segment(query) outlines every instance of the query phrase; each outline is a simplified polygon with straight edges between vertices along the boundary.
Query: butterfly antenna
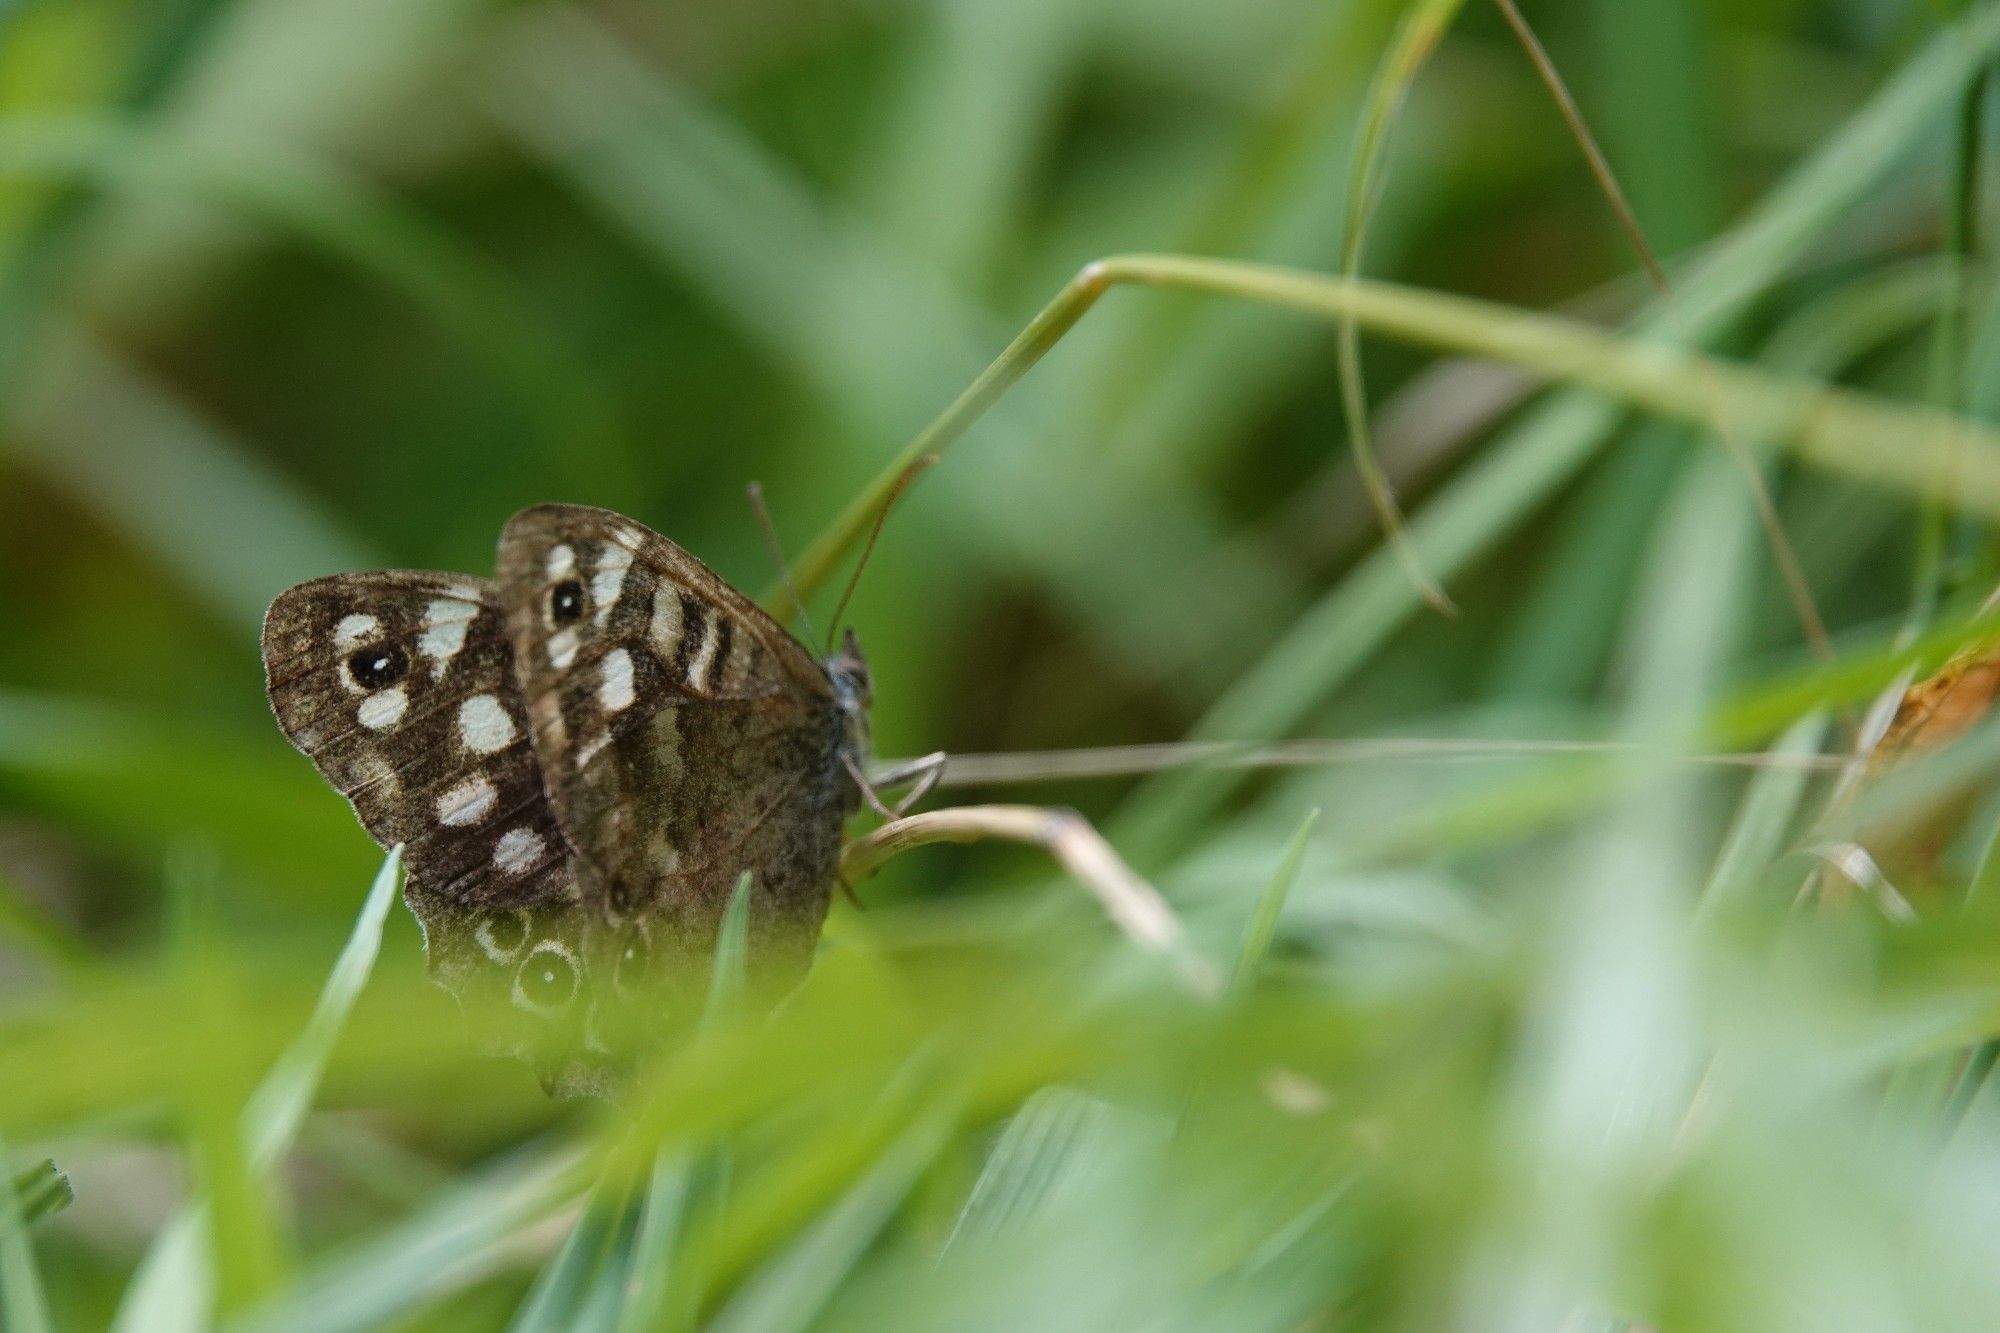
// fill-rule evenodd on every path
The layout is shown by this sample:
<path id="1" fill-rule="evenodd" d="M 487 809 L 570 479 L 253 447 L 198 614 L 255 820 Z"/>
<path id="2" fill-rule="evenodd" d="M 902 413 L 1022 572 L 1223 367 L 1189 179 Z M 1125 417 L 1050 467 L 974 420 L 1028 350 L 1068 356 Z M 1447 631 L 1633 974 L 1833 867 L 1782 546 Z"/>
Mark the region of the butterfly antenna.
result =
<path id="1" fill-rule="evenodd" d="M 798 617 L 805 627 L 808 643 L 817 637 L 817 631 L 796 586 L 784 554 L 763 494 L 761 483 L 753 480 L 747 486 L 748 499 L 755 514 L 772 558 Z"/>
<path id="2" fill-rule="evenodd" d="M 830 653 L 844 615 L 877 543 L 887 518 L 907 488 L 920 474 L 938 461 L 938 455 L 930 454 L 914 459 L 900 474 L 890 489 L 877 515 L 866 544 L 836 607 L 824 651 Z"/>

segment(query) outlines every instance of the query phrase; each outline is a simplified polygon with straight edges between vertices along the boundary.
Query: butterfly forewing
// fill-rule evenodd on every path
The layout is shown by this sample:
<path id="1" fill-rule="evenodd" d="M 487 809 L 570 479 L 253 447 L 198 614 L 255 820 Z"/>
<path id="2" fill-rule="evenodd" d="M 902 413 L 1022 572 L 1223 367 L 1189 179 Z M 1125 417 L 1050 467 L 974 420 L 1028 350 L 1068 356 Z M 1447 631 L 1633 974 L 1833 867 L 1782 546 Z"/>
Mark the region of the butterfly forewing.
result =
<path id="1" fill-rule="evenodd" d="M 402 571 L 336 575 L 295 586 L 275 600 L 265 618 L 263 652 L 269 697 L 287 736 L 349 800 L 369 833 L 384 847 L 403 842 L 410 877 L 446 899 L 479 906 L 507 907 L 557 900 L 575 893 L 569 852 L 544 790 L 510 663 L 511 651 L 494 585 L 462 576 Z"/>
<path id="2" fill-rule="evenodd" d="M 530 729 L 558 821 L 583 864 L 583 881 L 598 885 L 616 913 L 642 908 L 675 942 L 701 950 L 740 871 L 752 873 L 752 929 L 766 938 L 816 936 L 835 873 L 840 826 L 856 795 L 840 761 L 841 715 L 825 671 L 785 629 L 682 549 L 621 515 L 580 506 L 546 505 L 524 511 L 508 524 L 500 544 L 498 578 Z"/>

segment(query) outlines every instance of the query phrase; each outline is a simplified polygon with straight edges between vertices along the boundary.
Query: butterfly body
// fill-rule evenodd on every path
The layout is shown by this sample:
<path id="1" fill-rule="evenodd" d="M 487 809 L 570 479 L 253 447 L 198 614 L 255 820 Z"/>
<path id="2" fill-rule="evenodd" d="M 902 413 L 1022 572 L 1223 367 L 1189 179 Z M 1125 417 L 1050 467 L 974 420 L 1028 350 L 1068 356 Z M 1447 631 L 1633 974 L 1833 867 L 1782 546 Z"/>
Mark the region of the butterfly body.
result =
<path id="1" fill-rule="evenodd" d="M 400 571 L 337 575 L 288 589 L 267 614 L 263 646 L 269 693 L 284 732 L 346 796 L 378 843 L 405 843 L 411 906 L 425 927 L 433 974 L 465 1002 L 476 993 L 543 1023 L 535 1041 L 493 1041 L 530 1057 L 559 1085 L 576 1048 L 612 1065 L 701 970 L 733 886 L 748 873 L 752 977 L 772 988 L 788 985 L 808 964 L 836 877 L 842 826 L 860 800 L 850 772 L 867 758 L 868 673 L 852 637 L 825 662 L 690 554 L 626 517 L 586 506 L 544 505 L 521 512 L 503 530 L 495 581 Z"/>

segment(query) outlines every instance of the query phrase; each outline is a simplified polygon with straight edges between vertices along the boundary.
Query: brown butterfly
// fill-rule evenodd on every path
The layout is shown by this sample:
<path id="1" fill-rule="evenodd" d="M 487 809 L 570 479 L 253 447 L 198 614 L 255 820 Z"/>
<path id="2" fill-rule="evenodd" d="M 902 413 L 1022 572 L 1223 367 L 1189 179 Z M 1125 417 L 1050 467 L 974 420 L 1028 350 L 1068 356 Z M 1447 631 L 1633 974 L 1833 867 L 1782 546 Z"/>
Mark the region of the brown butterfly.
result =
<path id="1" fill-rule="evenodd" d="M 859 806 L 856 773 L 868 757 L 869 674 L 853 634 L 825 661 L 684 549 L 621 515 L 587 506 L 542 505 L 519 512 L 502 531 L 494 582 L 440 573 L 382 571 L 337 575 L 294 586 L 271 603 L 262 635 L 268 693 L 284 733 L 351 802 L 365 828 L 381 845 L 405 844 L 408 903 L 424 928 L 430 971 L 473 1014 L 485 1045 L 530 1059 L 553 1092 L 606 1092 L 633 1052 L 698 985 L 732 888 L 748 873 L 750 971 L 759 984 L 783 988 L 806 968 L 835 884 L 843 823 Z"/>

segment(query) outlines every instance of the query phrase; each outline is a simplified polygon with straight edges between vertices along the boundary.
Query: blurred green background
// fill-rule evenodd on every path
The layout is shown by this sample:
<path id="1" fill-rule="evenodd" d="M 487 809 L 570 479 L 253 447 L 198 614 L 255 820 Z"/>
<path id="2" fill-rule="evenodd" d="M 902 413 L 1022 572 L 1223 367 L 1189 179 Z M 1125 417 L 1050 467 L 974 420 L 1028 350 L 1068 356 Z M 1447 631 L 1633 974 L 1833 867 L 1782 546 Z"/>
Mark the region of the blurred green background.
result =
<path id="1" fill-rule="evenodd" d="M 378 565 L 488 572 L 500 524 L 528 503 L 588 501 L 639 517 L 752 591 L 773 579 L 743 488 L 761 480 L 788 549 L 799 550 L 1086 261 L 1117 251 L 1187 252 L 1337 271 L 1365 99 L 1408 7 L 1390 0 L 743 0 L 732 4 L 325 0 L 19 0 L 0 11 L 0 1109 L 17 1170 L 53 1154 L 78 1188 L 0 1283 L 45 1288 L 58 1327 L 97 1327 L 185 1198 L 208 1256 L 158 1260 L 188 1323 L 126 1310 L 127 1327 L 601 1326 L 647 1232 L 600 1189 L 568 1249 L 571 1176 L 515 1216 L 491 1203 L 527 1154 L 620 1141 L 612 1112 L 544 1102 L 525 1071 L 472 1057 L 401 908 L 298 1149 L 276 1183 L 234 1137 L 237 1114 L 346 941 L 380 855 L 267 714 L 255 636 L 268 599 L 298 579 Z M 1975 884 L 1995 813 L 1985 801 L 1901 926 L 1860 895 L 1829 919 L 1783 915 L 1821 849 L 1858 838 L 1826 783 L 1798 775 L 1387 758 L 1288 774 L 1040 784 L 1024 798 L 1080 806 L 1226 960 L 1308 809 L 1322 808 L 1279 928 L 1273 994 L 1204 1009 L 1131 960 L 1080 893 L 1022 851 L 934 849 L 893 864 L 834 915 L 829 967 L 776 1033 L 746 1026 L 671 1074 L 663 1131 L 692 1171 L 668 1326 L 1978 1328 L 1994 1309 L 2000 1122 L 1975 1107 L 2000 962 Z M 1834 698 L 1787 687 L 1815 670 L 1736 471 L 1710 434 L 1383 339 L 1365 342 L 1377 444 L 1460 616 L 1430 615 L 1384 550 L 1345 449 L 1331 328 L 1240 302 L 1118 291 L 916 487 L 891 519 L 851 613 L 875 667 L 877 748 L 887 756 L 1284 735 L 1708 740 L 1725 705 L 1741 742 L 1842 753 L 1900 635 L 1960 634 L 1996 569 L 1988 530 L 1900 497 L 1763 458 L 1779 509 L 1848 672 Z M 1362 268 L 1373 276 L 1694 342 L 1764 368 L 1984 417 L 2000 395 L 1985 269 L 1994 6 L 1856 0 L 1524 2 L 1677 285 L 1664 317 L 1550 96 L 1494 6 L 1471 0 L 1401 104 Z M 2000 751 L 1984 730 L 1901 802 L 1977 787 Z M 498 1220 L 490 1237 L 452 1230 L 458 1190 Z M 461 1243 L 431 1272 L 403 1226 Z"/>

